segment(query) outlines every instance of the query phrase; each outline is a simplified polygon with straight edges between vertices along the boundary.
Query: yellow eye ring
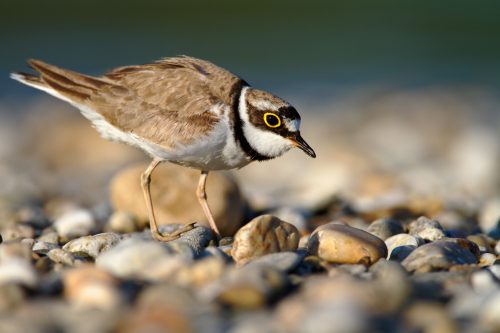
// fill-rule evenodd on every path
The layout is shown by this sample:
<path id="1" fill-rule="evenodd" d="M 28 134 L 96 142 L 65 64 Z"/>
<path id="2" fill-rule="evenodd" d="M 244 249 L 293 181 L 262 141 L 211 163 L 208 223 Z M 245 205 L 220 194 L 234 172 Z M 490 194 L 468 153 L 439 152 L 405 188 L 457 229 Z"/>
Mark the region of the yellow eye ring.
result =
<path id="1" fill-rule="evenodd" d="M 273 113 L 265 113 L 263 117 L 265 123 L 268 127 L 272 128 L 276 128 L 280 126 L 281 125 L 281 121 L 280 117 Z"/>

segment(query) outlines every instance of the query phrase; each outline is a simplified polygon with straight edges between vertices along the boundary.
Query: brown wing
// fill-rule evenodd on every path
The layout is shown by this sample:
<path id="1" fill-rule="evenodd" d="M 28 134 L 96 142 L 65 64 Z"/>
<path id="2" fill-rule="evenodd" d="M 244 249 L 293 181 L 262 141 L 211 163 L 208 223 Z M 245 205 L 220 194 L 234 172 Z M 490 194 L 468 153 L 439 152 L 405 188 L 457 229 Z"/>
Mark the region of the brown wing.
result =
<path id="1" fill-rule="evenodd" d="M 124 132 L 131 132 L 145 139 L 167 147 L 173 147 L 176 143 L 187 144 L 203 136 L 218 120 L 217 116 L 209 111 L 211 106 L 216 103 L 231 105 L 234 86 L 241 85 L 242 80 L 229 72 L 206 61 L 188 57 L 178 57 L 166 59 L 150 64 L 117 68 L 98 78 L 84 75 L 34 60 L 28 63 L 41 74 L 40 79 L 57 92 L 75 103 L 87 106 L 100 114 L 110 123 Z"/>
<path id="2" fill-rule="evenodd" d="M 234 75 L 208 62 L 188 57 L 179 57 L 167 59 L 151 64 L 117 68 L 102 77 L 125 89 L 117 89 L 113 86 L 103 90 L 91 99 L 94 106 L 109 122 L 124 131 L 134 133 L 143 138 L 171 147 L 176 143 L 187 144 L 205 135 L 219 120 L 216 114 L 210 112 L 210 108 L 217 103 L 231 105 L 230 87 L 241 80 Z"/>

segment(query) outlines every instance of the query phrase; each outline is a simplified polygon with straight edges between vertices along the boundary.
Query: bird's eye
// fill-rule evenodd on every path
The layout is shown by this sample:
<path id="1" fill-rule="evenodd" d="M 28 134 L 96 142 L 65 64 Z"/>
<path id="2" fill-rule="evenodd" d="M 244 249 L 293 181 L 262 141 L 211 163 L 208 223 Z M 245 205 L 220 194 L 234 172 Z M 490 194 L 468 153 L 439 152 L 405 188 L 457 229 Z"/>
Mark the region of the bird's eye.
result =
<path id="1" fill-rule="evenodd" d="M 281 125 L 281 121 L 280 117 L 273 113 L 265 113 L 263 118 L 266 125 L 271 128 L 276 128 L 280 126 Z"/>

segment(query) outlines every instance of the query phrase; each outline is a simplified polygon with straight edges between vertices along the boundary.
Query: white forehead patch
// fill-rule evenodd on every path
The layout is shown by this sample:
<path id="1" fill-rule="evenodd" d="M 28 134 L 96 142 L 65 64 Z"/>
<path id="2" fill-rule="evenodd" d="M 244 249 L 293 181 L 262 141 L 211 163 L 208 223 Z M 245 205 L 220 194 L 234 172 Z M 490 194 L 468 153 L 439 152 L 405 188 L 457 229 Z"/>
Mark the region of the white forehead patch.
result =
<path id="1" fill-rule="evenodd" d="M 252 101 L 252 105 L 256 108 L 262 111 L 274 110 L 278 110 L 279 109 L 278 106 L 267 100 L 255 100 L 257 101 Z"/>
<path id="2" fill-rule="evenodd" d="M 290 132 L 295 132 L 299 131 L 300 127 L 300 120 L 298 119 L 291 120 L 285 118 L 284 121 L 284 123 L 287 128 Z"/>

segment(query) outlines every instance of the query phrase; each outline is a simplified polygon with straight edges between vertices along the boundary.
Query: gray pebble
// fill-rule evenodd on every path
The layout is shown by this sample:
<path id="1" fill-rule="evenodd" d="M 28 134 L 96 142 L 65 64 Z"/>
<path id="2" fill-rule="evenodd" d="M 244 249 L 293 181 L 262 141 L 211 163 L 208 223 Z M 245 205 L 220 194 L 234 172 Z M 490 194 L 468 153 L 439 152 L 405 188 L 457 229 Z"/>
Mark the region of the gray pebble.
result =
<path id="1" fill-rule="evenodd" d="M 64 245 L 63 248 L 65 250 L 72 253 L 82 253 L 95 259 L 99 254 L 108 250 L 117 244 L 121 241 L 121 236 L 118 234 L 109 232 L 107 233 L 101 233 L 96 235 L 90 236 L 85 236 L 78 238 L 72 240 Z"/>
<path id="2" fill-rule="evenodd" d="M 416 248 L 424 243 L 424 240 L 418 237 L 403 233 L 396 235 L 390 237 L 385 240 L 388 250 L 388 257 L 391 259 L 400 261 L 410 253 Z"/>
<path id="3" fill-rule="evenodd" d="M 478 261 L 475 255 L 467 249 L 454 242 L 448 241 L 437 241 L 432 243 L 426 244 L 416 249 L 405 258 L 402 263 L 405 268 L 409 271 L 426 272 L 437 270 L 446 270 L 455 265 L 476 264 Z"/>
<path id="4" fill-rule="evenodd" d="M 39 254 L 47 254 L 50 250 L 55 249 L 60 247 L 57 244 L 45 242 L 43 241 L 37 241 L 33 244 L 32 249 L 32 251 Z"/>
<path id="5" fill-rule="evenodd" d="M 54 223 L 54 227 L 60 237 L 67 239 L 71 239 L 88 235 L 98 226 L 92 214 L 89 210 L 81 209 L 76 210 L 71 210 L 65 213 L 57 219 Z"/>
<path id="6" fill-rule="evenodd" d="M 430 219 L 426 217 L 422 216 L 415 220 L 410 223 L 409 228 L 409 233 L 414 236 L 417 236 L 423 239 L 430 241 L 435 241 L 444 237 L 445 237 L 444 231 L 442 227 L 438 221 Z"/>
<path id="7" fill-rule="evenodd" d="M 405 232 L 400 222 L 396 220 L 388 218 L 382 218 L 372 222 L 367 229 L 367 231 L 383 240 L 385 240 L 390 237 Z"/>
<path id="8" fill-rule="evenodd" d="M 253 267 L 262 265 L 272 267 L 284 273 L 292 271 L 300 264 L 304 256 L 300 255 L 295 252 L 290 252 L 286 252 L 272 253 L 257 258 L 248 263 L 246 266 L 248 269 L 252 269 Z"/>
<path id="9" fill-rule="evenodd" d="M 171 245 L 182 243 L 189 245 L 194 252 L 197 257 L 205 250 L 205 248 L 209 245 L 211 241 L 215 241 L 215 238 L 212 232 L 209 228 L 203 226 L 199 226 L 181 235 L 181 237 L 168 243 Z"/>
<path id="10" fill-rule="evenodd" d="M 1 232 L 2 238 L 4 241 L 20 239 L 27 238 L 33 238 L 35 234 L 35 232 L 34 228 L 28 225 L 22 224 L 18 223 L 20 224 L 12 224 L 2 228 Z"/>
<path id="11" fill-rule="evenodd" d="M 10 258 L 6 260 L 2 260 L 0 264 L 0 285 L 14 284 L 18 284 L 34 288 L 37 285 L 38 279 L 37 273 L 31 263 L 21 258 L 17 257 L 18 258 Z"/>
<path id="12" fill-rule="evenodd" d="M 75 264 L 75 256 L 71 253 L 62 249 L 56 248 L 51 250 L 47 253 L 47 255 L 53 262 L 62 264 L 68 266 L 74 266 Z"/>
<path id="13" fill-rule="evenodd" d="M 96 265 L 119 277 L 126 278 L 136 278 L 148 280 L 160 280 L 168 278 L 186 264 L 186 260 L 180 256 L 175 255 L 175 250 L 166 243 L 151 240 L 151 241 L 134 238 L 130 238 L 122 241 L 116 246 L 98 256 L 96 260 Z"/>

